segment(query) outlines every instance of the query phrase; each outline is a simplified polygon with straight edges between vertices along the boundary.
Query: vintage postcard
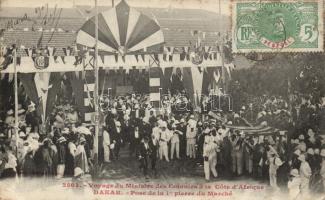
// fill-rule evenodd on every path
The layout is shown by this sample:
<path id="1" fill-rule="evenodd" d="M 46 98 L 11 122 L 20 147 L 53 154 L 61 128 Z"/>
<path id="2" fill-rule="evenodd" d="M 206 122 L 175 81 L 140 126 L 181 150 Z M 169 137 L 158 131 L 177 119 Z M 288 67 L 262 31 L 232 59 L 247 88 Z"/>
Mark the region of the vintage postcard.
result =
<path id="1" fill-rule="evenodd" d="M 53 200 L 142 199 L 241 200 L 325 200 L 325 55 L 323 50 L 324 34 L 323 0 L 128 0 L 0 0 L 0 200 Z"/>

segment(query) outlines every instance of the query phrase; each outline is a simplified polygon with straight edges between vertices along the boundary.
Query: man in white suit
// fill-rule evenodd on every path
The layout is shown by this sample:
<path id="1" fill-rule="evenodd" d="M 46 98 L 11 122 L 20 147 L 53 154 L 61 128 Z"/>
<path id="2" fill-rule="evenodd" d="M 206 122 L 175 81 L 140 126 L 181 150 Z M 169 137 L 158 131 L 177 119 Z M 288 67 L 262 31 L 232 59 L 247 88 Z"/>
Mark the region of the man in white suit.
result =
<path id="1" fill-rule="evenodd" d="M 110 161 L 110 144 L 111 144 L 110 140 L 110 136 L 106 128 L 105 128 L 103 132 L 103 140 L 104 156 L 104 161 L 105 163 L 109 163 Z"/>

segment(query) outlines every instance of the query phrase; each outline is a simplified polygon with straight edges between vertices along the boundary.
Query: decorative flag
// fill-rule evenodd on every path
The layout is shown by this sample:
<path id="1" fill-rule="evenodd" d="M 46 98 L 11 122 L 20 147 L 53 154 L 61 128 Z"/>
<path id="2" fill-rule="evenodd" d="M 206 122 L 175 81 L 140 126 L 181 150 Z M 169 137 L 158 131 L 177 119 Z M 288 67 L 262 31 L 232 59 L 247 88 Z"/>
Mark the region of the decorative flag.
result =
<path id="1" fill-rule="evenodd" d="M 220 73 L 218 69 L 217 68 L 215 72 L 214 70 L 214 80 L 217 85 L 221 77 Z"/>
<path id="2" fill-rule="evenodd" d="M 52 88 L 52 85 L 49 85 L 50 77 L 51 72 L 43 72 L 41 73 L 35 73 L 34 80 L 38 96 L 42 110 L 42 117 L 43 121 L 45 121 L 46 111 L 46 106 L 48 94 L 49 89 Z"/>
<path id="3" fill-rule="evenodd" d="M 94 108 L 94 104 L 93 97 L 94 99 L 95 82 L 95 78 L 93 77 L 86 76 L 84 80 L 85 81 L 84 84 L 84 121 L 87 122 L 91 122 L 91 118 L 95 111 Z"/>
<path id="4" fill-rule="evenodd" d="M 196 106 L 199 106 L 201 94 L 202 94 L 203 77 L 203 73 L 201 73 L 198 67 L 191 67 L 192 80 L 193 88 L 193 96 L 195 91 L 196 97 L 197 98 L 193 98 Z"/>
<path id="5" fill-rule="evenodd" d="M 231 79 L 231 71 L 234 70 L 234 64 L 232 63 L 228 63 L 230 64 L 225 64 L 224 66 L 227 72 L 229 79 L 230 81 Z"/>
<path id="6" fill-rule="evenodd" d="M 45 117 L 47 118 L 49 116 L 53 109 L 56 101 L 57 94 L 61 91 L 61 87 L 62 79 L 63 74 L 59 72 L 51 72 L 50 75 L 48 91 L 47 97 L 46 108 L 46 113 Z"/>
<path id="7" fill-rule="evenodd" d="M 158 110 L 160 106 L 160 102 L 161 96 L 160 98 L 161 78 L 161 69 L 158 67 L 153 67 L 149 69 L 150 71 L 149 75 L 150 75 L 149 79 L 150 95 L 150 102 L 152 107 Z"/>

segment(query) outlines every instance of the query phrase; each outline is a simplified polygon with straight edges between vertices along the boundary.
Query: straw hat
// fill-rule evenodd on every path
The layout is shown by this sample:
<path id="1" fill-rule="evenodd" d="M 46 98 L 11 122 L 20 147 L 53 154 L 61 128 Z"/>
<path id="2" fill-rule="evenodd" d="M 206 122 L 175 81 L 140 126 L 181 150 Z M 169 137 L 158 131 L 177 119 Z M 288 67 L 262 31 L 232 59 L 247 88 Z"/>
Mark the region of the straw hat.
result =
<path id="1" fill-rule="evenodd" d="M 18 115 L 20 115 L 25 114 L 25 110 L 23 109 L 19 109 L 18 111 Z"/>
<path id="2" fill-rule="evenodd" d="M 42 142 L 43 145 L 45 142 L 48 142 L 49 144 L 50 140 L 49 138 L 45 138 Z"/>
<path id="3" fill-rule="evenodd" d="M 65 127 L 62 131 L 62 134 L 69 134 L 70 130 L 69 132 L 69 128 Z"/>
<path id="4" fill-rule="evenodd" d="M 307 154 L 314 155 L 314 150 L 312 148 L 308 148 L 307 153 Z"/>
<path id="5" fill-rule="evenodd" d="M 58 143 L 62 143 L 67 141 L 65 137 L 61 136 L 57 141 Z"/>
<path id="6" fill-rule="evenodd" d="M 299 155 L 298 160 L 303 161 L 301 162 L 305 161 L 305 156 L 306 155 L 303 154 Z"/>
<path id="7" fill-rule="evenodd" d="M 77 128 L 77 132 L 81 134 L 90 135 L 91 135 L 91 132 L 90 131 L 87 127 L 81 126 Z"/>
<path id="8" fill-rule="evenodd" d="M 270 154 L 275 155 L 277 155 L 277 151 L 270 145 L 269 144 L 270 152 L 269 150 Z"/>
<path id="9" fill-rule="evenodd" d="M 123 117 L 123 118 L 125 121 L 130 119 L 129 115 L 125 114 Z"/>
<path id="10" fill-rule="evenodd" d="M 300 156 L 301 155 L 301 151 L 298 149 L 297 148 L 294 152 L 295 155 Z"/>
<path id="11" fill-rule="evenodd" d="M 148 123 L 149 123 L 149 121 L 148 117 L 144 117 L 142 120 L 143 122 Z"/>
<path id="12" fill-rule="evenodd" d="M 25 135 L 24 131 L 20 131 L 19 133 L 19 137 L 26 137 L 26 133 Z"/>
<path id="13" fill-rule="evenodd" d="M 112 110 L 111 108 L 111 114 L 115 115 L 116 113 L 117 115 L 117 111 L 114 107 Z"/>
<path id="14" fill-rule="evenodd" d="M 115 126 L 117 127 L 121 127 L 121 125 L 120 121 L 116 121 Z"/>
<path id="15" fill-rule="evenodd" d="M 84 137 L 80 137 L 80 141 L 79 139 L 80 143 L 85 142 L 86 142 L 86 139 Z"/>
<path id="16" fill-rule="evenodd" d="M 299 173 L 297 169 L 293 169 L 290 171 L 290 175 L 295 176 L 293 177 L 298 177 L 299 175 Z"/>
<path id="17" fill-rule="evenodd" d="M 163 120 L 160 124 L 160 128 L 167 128 L 167 123 L 164 121 Z"/>
<path id="18" fill-rule="evenodd" d="M 74 170 L 74 176 L 76 177 L 82 175 L 84 173 L 82 169 L 80 167 L 76 167 Z"/>
<path id="19" fill-rule="evenodd" d="M 266 121 L 262 121 L 264 122 L 261 122 L 261 126 L 267 126 L 268 125 Z"/>
<path id="20" fill-rule="evenodd" d="M 280 158 L 276 157 L 275 160 L 275 165 L 279 167 L 279 165 L 280 167 L 283 163 Z"/>
<path id="21" fill-rule="evenodd" d="M 121 107 L 124 112 L 126 110 L 126 106 L 125 105 L 121 105 L 123 106 Z"/>
<path id="22" fill-rule="evenodd" d="M 242 131 L 238 134 L 242 137 L 245 137 L 245 133 Z"/>
<path id="23" fill-rule="evenodd" d="M 29 112 L 33 112 L 35 109 L 35 104 L 33 102 L 30 102 L 29 106 L 28 104 L 28 110 Z"/>
<path id="24" fill-rule="evenodd" d="M 210 129 L 208 128 L 206 128 L 203 132 L 203 133 L 208 134 L 210 133 Z"/>
<path id="25" fill-rule="evenodd" d="M 55 118 L 58 123 L 64 123 L 64 121 L 62 117 L 58 115 L 56 115 Z"/>
<path id="26" fill-rule="evenodd" d="M 174 123 L 176 125 L 177 125 L 181 123 L 177 120 L 175 120 Z"/>
<path id="27" fill-rule="evenodd" d="M 304 135 L 300 134 L 302 135 L 299 135 L 298 139 L 300 140 L 304 140 L 305 139 Z"/>
<path id="28" fill-rule="evenodd" d="M 9 116 L 14 114 L 14 111 L 11 109 L 7 111 L 7 115 L 9 115 Z"/>

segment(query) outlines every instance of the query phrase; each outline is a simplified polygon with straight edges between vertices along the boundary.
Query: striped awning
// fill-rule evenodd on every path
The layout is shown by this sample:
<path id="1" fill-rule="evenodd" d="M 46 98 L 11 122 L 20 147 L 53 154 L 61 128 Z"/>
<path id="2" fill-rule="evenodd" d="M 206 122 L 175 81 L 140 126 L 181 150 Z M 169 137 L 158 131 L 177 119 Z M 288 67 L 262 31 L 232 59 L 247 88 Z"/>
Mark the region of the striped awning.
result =
<path id="1" fill-rule="evenodd" d="M 242 126 L 226 125 L 226 127 L 231 129 L 238 130 L 250 135 L 273 135 L 277 133 L 278 133 L 279 130 L 275 128 L 269 126 L 265 126 L 261 125 L 255 126 L 249 127 L 251 126 Z"/>
<path id="2" fill-rule="evenodd" d="M 142 51 L 146 52 L 149 48 L 159 49 L 164 42 L 164 35 L 158 23 L 154 20 L 132 8 L 123 0 L 113 8 L 98 15 L 98 38 L 99 40 L 98 45 L 99 51 L 111 54 L 121 54 L 119 55 L 133 54 L 138 51 Z M 95 46 L 96 39 L 95 38 L 95 17 L 92 17 L 82 26 L 77 35 L 76 43 L 85 47 L 92 48 Z"/>

